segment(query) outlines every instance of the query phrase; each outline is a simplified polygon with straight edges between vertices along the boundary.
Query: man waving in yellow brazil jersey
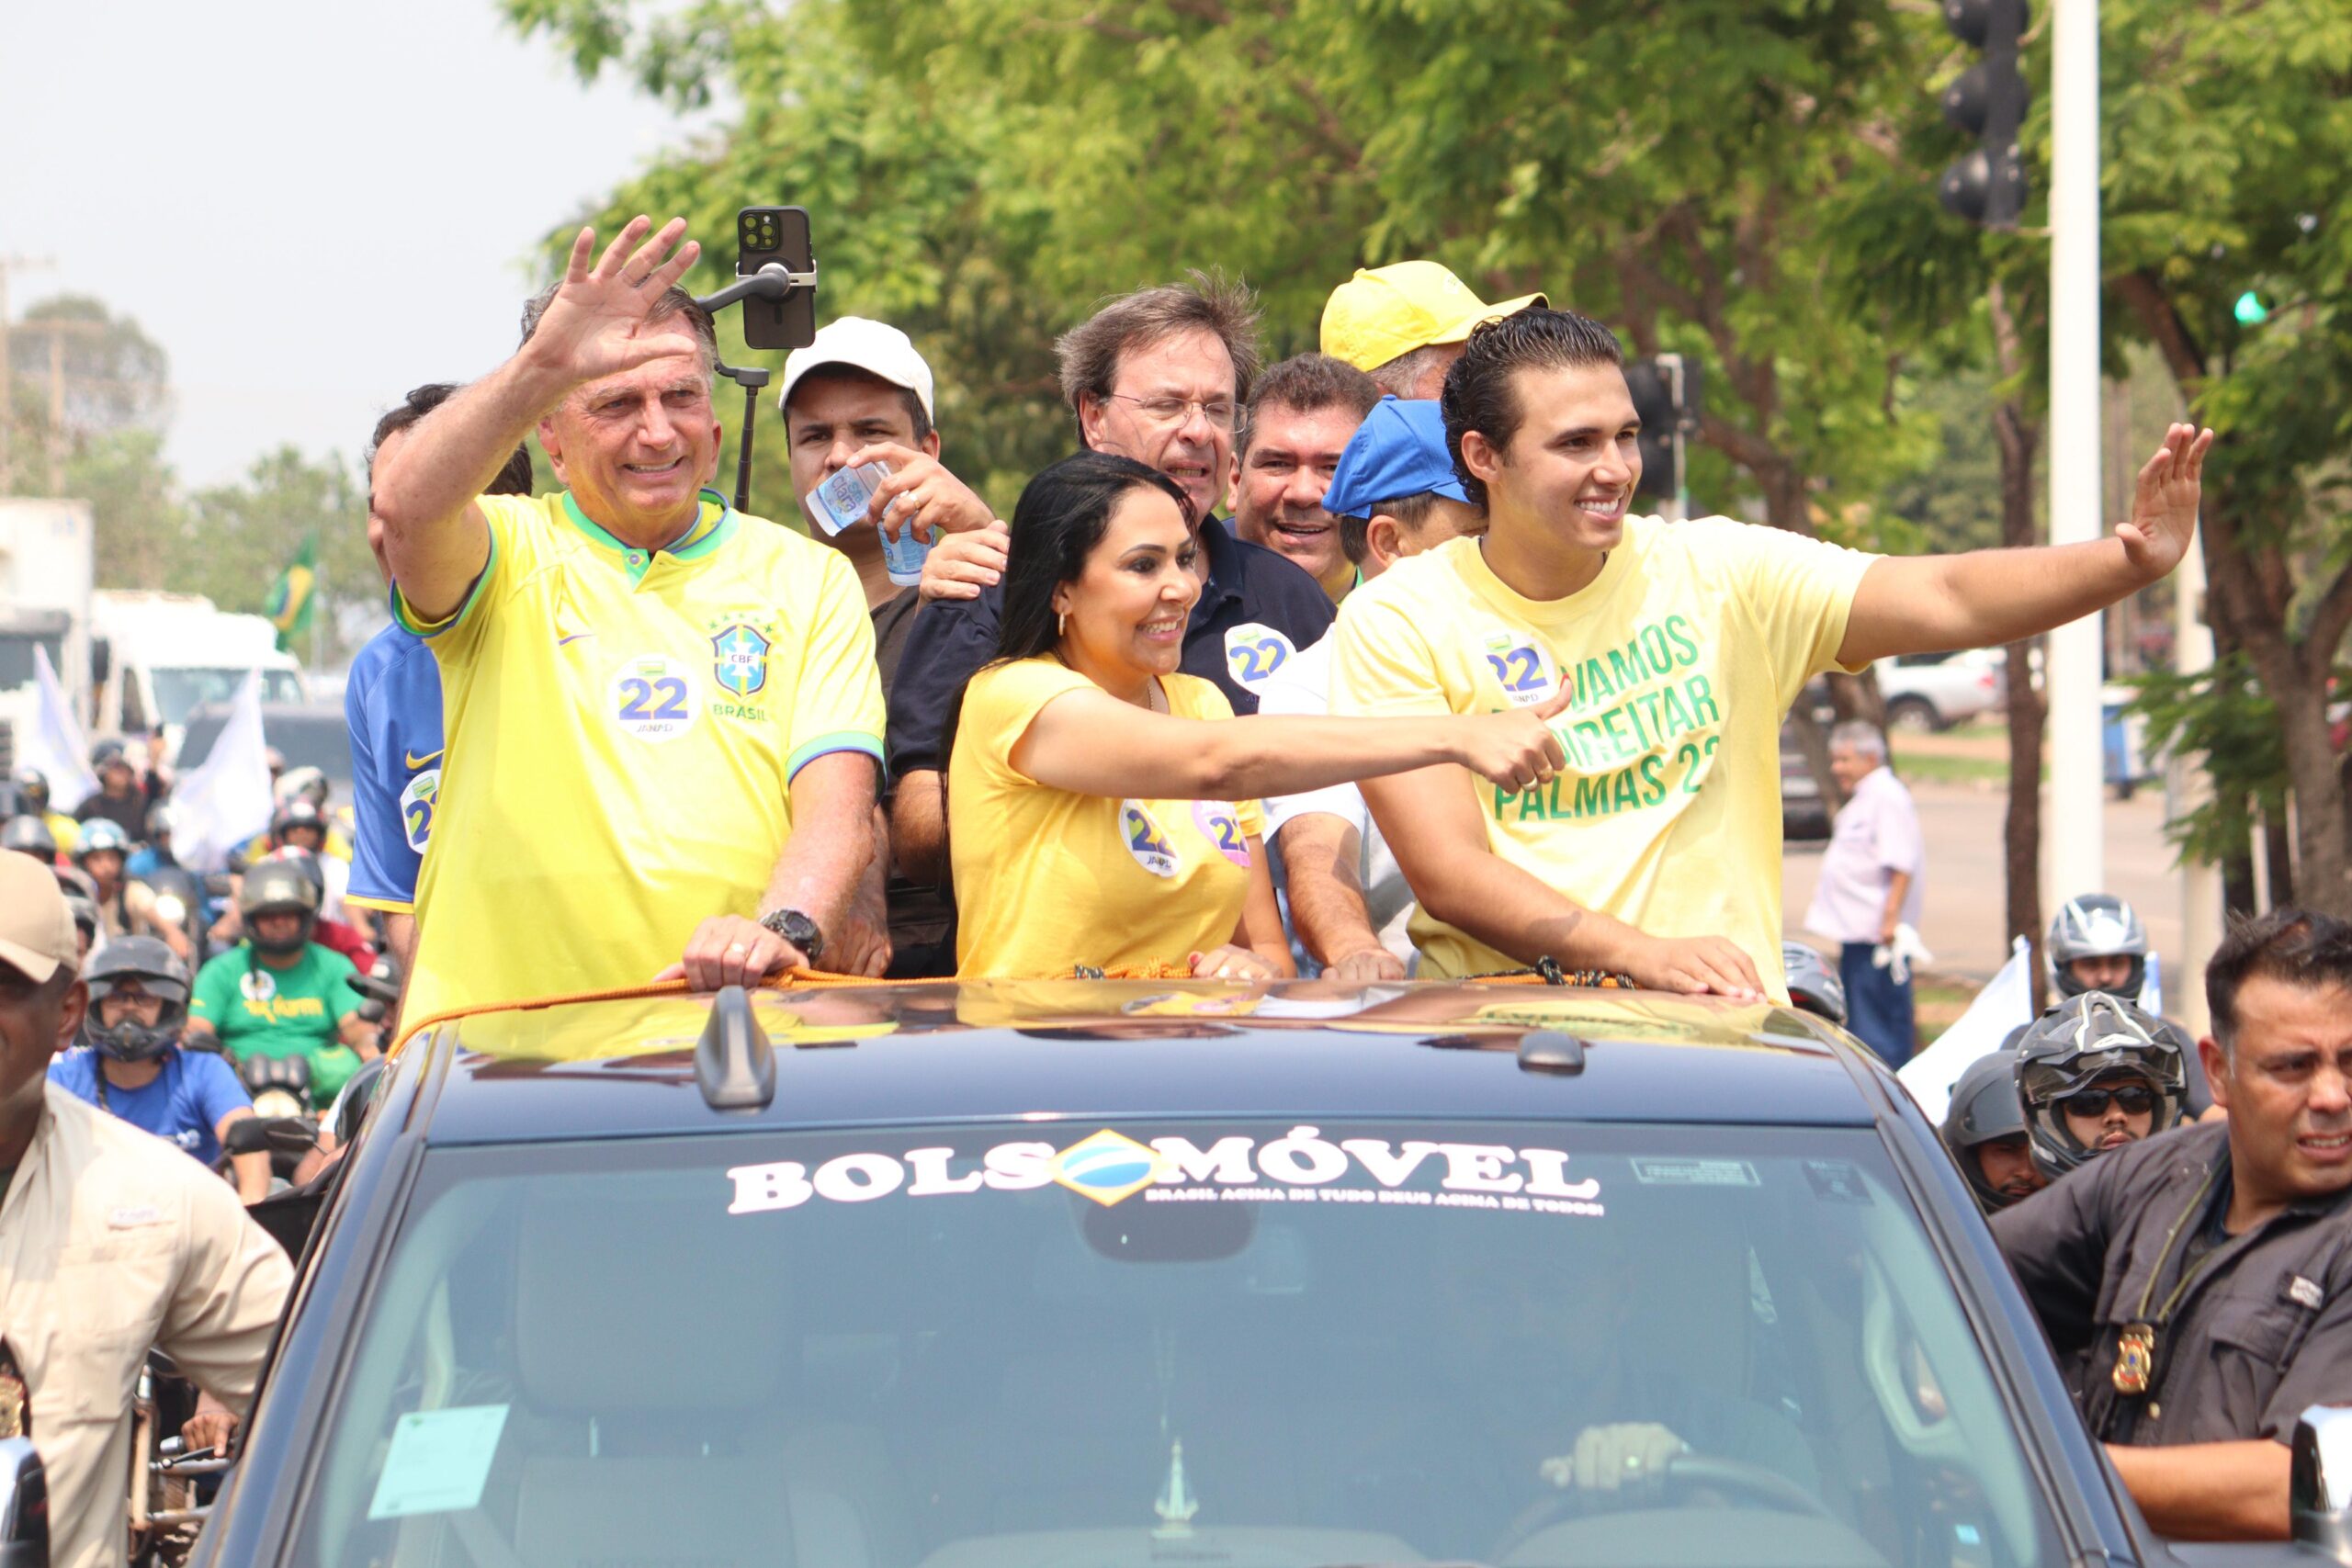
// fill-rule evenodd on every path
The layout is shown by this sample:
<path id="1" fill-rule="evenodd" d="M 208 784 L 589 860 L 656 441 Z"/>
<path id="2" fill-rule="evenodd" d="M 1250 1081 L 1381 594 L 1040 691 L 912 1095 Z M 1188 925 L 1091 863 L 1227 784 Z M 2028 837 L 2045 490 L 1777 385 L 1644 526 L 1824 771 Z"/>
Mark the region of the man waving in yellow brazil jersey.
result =
<path id="1" fill-rule="evenodd" d="M 884 712 L 863 592 L 843 558 L 786 529 L 735 513 L 710 489 L 721 434 L 710 398 L 716 350 L 709 321 L 676 285 L 699 253 L 675 219 L 652 236 L 640 216 L 593 264 L 594 232 L 580 233 L 562 280 L 533 303 L 514 357 L 422 419 L 374 477 L 399 616 L 434 649 L 444 681 L 447 750 L 432 840 L 420 877 L 421 939 L 404 1019 L 420 1021 L 453 1007 L 643 983 L 665 965 L 700 988 L 749 981 L 797 962 L 819 965 L 877 850 L 873 821 Z M 481 494 L 522 440 L 535 430 L 566 491 L 535 500 Z"/>

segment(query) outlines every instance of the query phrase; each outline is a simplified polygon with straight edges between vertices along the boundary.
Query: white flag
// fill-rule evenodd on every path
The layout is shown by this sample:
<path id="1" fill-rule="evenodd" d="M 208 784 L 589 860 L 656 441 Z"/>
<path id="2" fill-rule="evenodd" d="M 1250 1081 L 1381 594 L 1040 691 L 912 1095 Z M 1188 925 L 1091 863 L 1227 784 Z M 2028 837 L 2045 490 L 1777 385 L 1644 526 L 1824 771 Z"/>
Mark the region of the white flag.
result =
<path id="1" fill-rule="evenodd" d="M 225 869 L 230 855 L 268 827 L 274 805 L 260 704 L 260 671 L 248 671 L 232 702 L 229 714 L 202 765 L 179 774 L 170 798 L 174 856 L 192 872 L 209 873 Z"/>
<path id="2" fill-rule="evenodd" d="M 1952 1089 L 1962 1073 L 1977 1059 L 2001 1049 L 2012 1031 L 2032 1021 L 2030 943 L 2021 936 L 2014 942 L 2012 956 L 1979 993 L 1966 1011 L 1932 1045 L 1898 1069 L 1896 1075 L 1931 1122 L 1939 1124 L 1946 1114 Z"/>
<path id="3" fill-rule="evenodd" d="M 39 770 L 50 784 L 51 809 L 70 816 L 85 798 L 97 791 L 98 783 L 87 761 L 89 747 L 66 699 L 45 647 L 37 642 L 34 649 L 38 693 L 37 711 L 32 732 L 18 743 L 18 765 Z"/>

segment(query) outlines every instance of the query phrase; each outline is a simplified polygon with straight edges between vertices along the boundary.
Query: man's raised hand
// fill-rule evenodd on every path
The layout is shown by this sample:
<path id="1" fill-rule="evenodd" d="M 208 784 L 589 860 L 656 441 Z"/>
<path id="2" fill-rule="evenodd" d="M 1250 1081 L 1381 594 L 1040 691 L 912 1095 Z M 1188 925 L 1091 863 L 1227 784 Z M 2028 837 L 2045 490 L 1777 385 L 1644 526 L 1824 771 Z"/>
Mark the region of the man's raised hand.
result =
<path id="1" fill-rule="evenodd" d="M 2138 472 L 2131 520 L 2117 525 L 2116 534 L 2132 565 L 2153 581 L 2173 571 L 2192 544 L 2200 500 L 2203 461 L 2214 437 L 2211 430 L 2176 423 L 2169 427 L 2161 447 Z"/>
<path id="2" fill-rule="evenodd" d="M 626 372 L 660 358 L 698 354 L 700 344 L 681 317 L 663 321 L 657 330 L 647 319 L 667 290 L 680 279 L 699 255 L 699 243 L 683 240 L 686 220 L 675 217 L 647 239 L 651 220 L 642 215 L 631 220 L 594 265 L 594 230 L 583 227 L 573 243 L 563 280 L 540 318 L 526 351 L 561 377 L 568 387 Z"/>

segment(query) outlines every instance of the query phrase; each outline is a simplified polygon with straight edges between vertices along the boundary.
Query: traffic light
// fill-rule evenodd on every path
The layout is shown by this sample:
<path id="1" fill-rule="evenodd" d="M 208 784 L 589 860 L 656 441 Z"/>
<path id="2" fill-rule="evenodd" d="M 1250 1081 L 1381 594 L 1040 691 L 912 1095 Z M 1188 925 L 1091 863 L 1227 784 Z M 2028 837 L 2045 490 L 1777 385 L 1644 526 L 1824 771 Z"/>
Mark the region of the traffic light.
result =
<path id="1" fill-rule="evenodd" d="M 2029 95 L 2018 63 L 2018 40 L 2027 25 L 2027 0 L 1943 0 L 1944 21 L 1951 33 L 1984 53 L 1984 59 L 1959 75 L 1943 92 L 1941 102 L 1945 119 L 1958 130 L 1977 138 L 1979 146 L 1949 167 L 1939 182 L 1939 197 L 1946 209 L 1970 221 L 1995 228 L 2013 228 L 2023 209 L 2026 185 L 2018 137 Z"/>
<path id="2" fill-rule="evenodd" d="M 1699 363 L 1676 354 L 1664 354 L 1650 359 L 1629 362 L 1623 367 L 1631 398 L 1642 425 L 1639 441 L 1644 470 L 1635 493 L 1672 501 L 1679 509 L 1686 501 L 1684 446 L 1698 430 L 1701 412 L 1701 368 Z"/>
<path id="3" fill-rule="evenodd" d="M 2240 295 L 2234 303 L 2233 313 L 2236 321 L 2245 326 L 2259 325 L 2267 320 L 2270 312 L 2270 303 L 2259 290 L 2248 289 Z"/>

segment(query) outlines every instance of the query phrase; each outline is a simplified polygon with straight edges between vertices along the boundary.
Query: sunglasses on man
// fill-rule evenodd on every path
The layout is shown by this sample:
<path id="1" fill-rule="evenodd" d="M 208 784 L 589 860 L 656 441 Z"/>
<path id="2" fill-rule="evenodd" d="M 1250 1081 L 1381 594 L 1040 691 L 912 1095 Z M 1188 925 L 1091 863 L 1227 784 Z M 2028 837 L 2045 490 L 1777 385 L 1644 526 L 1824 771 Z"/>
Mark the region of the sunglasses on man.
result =
<path id="1" fill-rule="evenodd" d="M 2107 1112 L 2111 1101 L 2127 1115 L 2153 1113 L 2157 1099 L 2154 1091 L 2143 1086 L 2132 1085 L 2110 1089 L 2089 1089 L 2064 1098 L 2057 1104 L 2068 1114 L 2088 1119 L 2102 1118 Z"/>

